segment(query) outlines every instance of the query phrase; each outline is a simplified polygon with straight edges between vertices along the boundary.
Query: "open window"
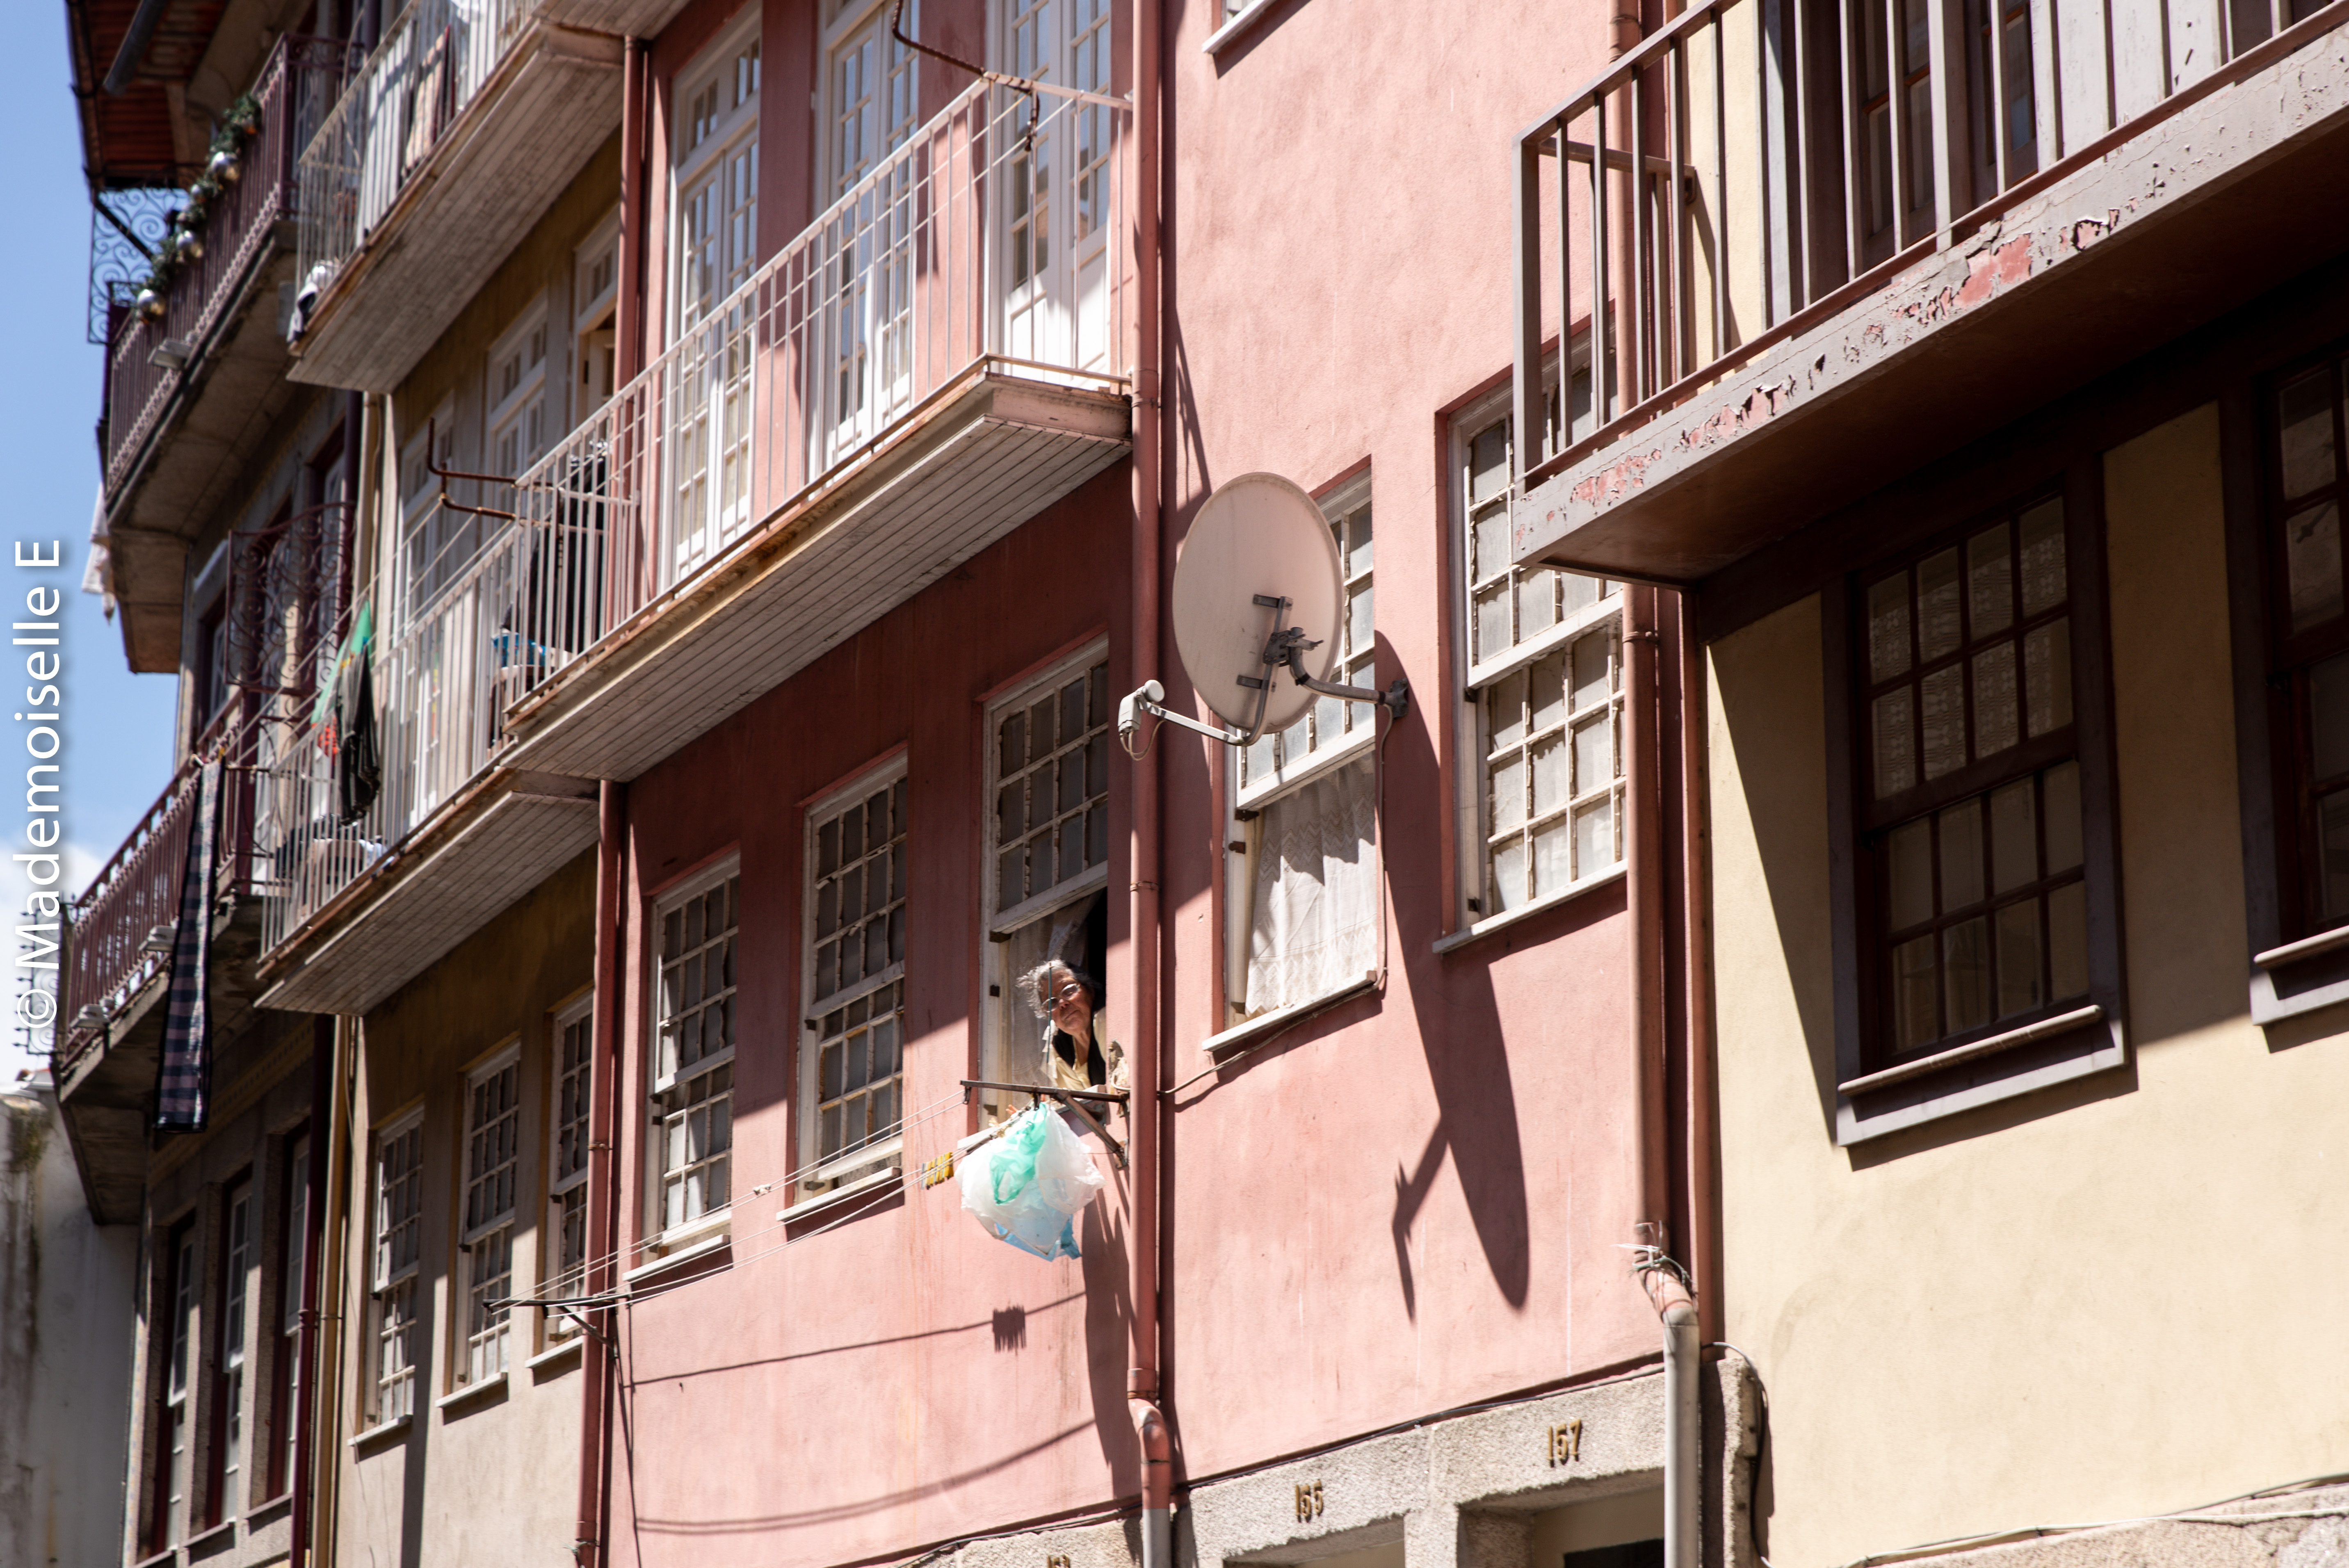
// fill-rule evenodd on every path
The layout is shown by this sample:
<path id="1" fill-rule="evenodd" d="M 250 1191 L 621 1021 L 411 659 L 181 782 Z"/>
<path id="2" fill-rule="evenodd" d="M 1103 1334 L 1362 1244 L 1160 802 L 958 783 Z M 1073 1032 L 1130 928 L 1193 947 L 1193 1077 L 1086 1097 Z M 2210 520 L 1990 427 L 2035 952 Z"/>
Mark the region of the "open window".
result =
<path id="1" fill-rule="evenodd" d="M 985 978 L 987 988 L 978 1078 L 999 1083 L 1054 1083 L 1047 1054 L 1054 1044 L 1022 981 L 1052 957 L 1078 971 L 1090 963 L 1094 1016 L 1102 1016 L 1107 937 L 1105 893 L 1109 882 L 1109 734 L 1111 713 L 1106 648 L 1098 644 L 1056 664 L 990 702 L 986 714 Z M 1024 1108 L 1024 1098 L 1001 1091 L 980 1091 L 982 1116 L 994 1120 Z M 1098 1048 L 1105 1081 L 1110 1045 L 1103 1032 Z"/>

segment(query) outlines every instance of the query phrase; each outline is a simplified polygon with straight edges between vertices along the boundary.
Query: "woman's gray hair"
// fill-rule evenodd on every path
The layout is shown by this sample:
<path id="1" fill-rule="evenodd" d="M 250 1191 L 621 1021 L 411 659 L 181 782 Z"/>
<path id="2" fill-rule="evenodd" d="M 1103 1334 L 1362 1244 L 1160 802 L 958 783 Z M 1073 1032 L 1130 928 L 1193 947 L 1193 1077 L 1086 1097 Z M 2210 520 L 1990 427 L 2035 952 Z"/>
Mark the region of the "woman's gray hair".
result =
<path id="1" fill-rule="evenodd" d="M 1019 975 L 1014 983 L 1018 992 L 1027 1002 L 1034 1015 L 1040 1019 L 1049 1019 L 1052 1014 L 1056 987 L 1054 975 L 1064 973 L 1085 985 L 1097 1009 L 1101 1003 L 1101 989 L 1097 983 L 1061 959 L 1048 959 Z"/>

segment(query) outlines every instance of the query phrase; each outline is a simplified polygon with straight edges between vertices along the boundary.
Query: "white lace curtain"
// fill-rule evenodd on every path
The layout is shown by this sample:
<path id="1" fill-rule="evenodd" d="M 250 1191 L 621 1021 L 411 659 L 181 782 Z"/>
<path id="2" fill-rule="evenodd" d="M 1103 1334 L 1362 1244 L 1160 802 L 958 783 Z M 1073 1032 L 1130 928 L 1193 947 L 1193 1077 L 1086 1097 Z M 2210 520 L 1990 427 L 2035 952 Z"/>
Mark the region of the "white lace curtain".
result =
<path id="1" fill-rule="evenodd" d="M 1244 1005 L 1247 1016 L 1315 998 L 1361 978 L 1377 966 L 1380 932 L 1375 786 L 1371 758 L 1365 758 L 1306 783 L 1265 808 L 1259 820 Z"/>

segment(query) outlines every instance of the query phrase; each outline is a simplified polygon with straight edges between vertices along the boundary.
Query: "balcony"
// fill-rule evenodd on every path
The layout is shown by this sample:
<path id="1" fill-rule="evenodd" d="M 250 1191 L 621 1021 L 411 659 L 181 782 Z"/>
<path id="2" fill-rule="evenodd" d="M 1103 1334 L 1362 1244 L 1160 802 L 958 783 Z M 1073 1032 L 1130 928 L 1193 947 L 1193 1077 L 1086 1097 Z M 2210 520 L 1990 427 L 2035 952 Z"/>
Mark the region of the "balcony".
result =
<path id="1" fill-rule="evenodd" d="M 1806 522 L 2248 301 L 2349 242 L 2349 0 L 2238 0 L 2198 8 L 2128 0 L 1700 0 L 1521 134 L 1516 146 L 1516 428 L 1541 434 L 1521 443 L 1513 525 L 1516 559 L 1675 584 L 1694 583 Z M 1559 420 L 1544 392 L 1542 361 L 1562 325 L 1576 365 L 1599 366 L 1588 401 Z"/>
<path id="2" fill-rule="evenodd" d="M 384 393 L 395 388 L 620 122 L 622 37 L 566 25 L 559 17 L 624 11 L 657 23 L 675 4 L 615 0 L 409 0 L 299 159 L 302 207 L 299 275 L 320 289 L 294 343 L 293 380 Z"/>
<path id="3" fill-rule="evenodd" d="M 294 227 L 299 210 L 295 156 L 325 120 L 347 74 L 349 49 L 332 40 L 286 36 L 272 51 L 252 91 L 259 108 L 258 126 L 238 161 L 239 178 L 216 198 L 194 235 L 200 253 L 183 256 L 154 311 L 113 312 L 106 353 L 101 438 L 104 490 L 118 587 L 126 606 L 125 636 L 134 670 L 177 670 L 187 532 L 212 513 L 243 450 L 288 401 L 278 290 L 294 277 Z"/>
<path id="4" fill-rule="evenodd" d="M 1034 100 L 981 83 L 963 93 L 729 297 L 698 314 L 660 356 L 531 469 L 511 480 L 452 481 L 450 526 L 418 528 L 415 538 L 449 541 L 435 556 L 402 556 L 376 685 L 386 727 L 384 792 L 363 820 L 338 826 L 324 805 L 333 783 L 316 748 L 296 745 L 269 783 L 291 832 L 277 854 L 288 879 L 264 934 L 267 1006 L 363 1013 L 596 840 L 595 779 L 635 777 L 1126 454 L 1126 219 L 1119 174 L 1130 111 L 1120 100 L 1052 88 Z"/>
<path id="5" fill-rule="evenodd" d="M 179 923 L 201 759 L 217 756 L 224 762 L 212 916 L 212 1019 L 216 1040 L 241 1026 L 251 1007 L 253 965 L 262 934 L 263 899 L 274 891 L 273 865 L 257 849 L 283 839 L 268 795 L 261 789 L 292 719 L 308 713 L 334 645 L 326 611 L 344 595 L 349 514 L 336 505 L 295 515 L 272 527 L 232 534 L 225 645 L 233 692 L 181 770 L 67 913 L 53 1072 L 93 1211 L 102 1224 L 132 1220 L 139 1210 L 172 947 Z"/>

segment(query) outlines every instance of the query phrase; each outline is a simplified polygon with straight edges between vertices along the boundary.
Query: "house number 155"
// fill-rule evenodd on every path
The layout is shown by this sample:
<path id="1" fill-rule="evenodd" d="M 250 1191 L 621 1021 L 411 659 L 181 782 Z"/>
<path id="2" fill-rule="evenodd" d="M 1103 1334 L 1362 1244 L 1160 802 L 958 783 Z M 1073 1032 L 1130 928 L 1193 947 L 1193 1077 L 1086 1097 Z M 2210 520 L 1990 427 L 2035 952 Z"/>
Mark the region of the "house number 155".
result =
<path id="1" fill-rule="evenodd" d="M 1318 1480 L 1309 1483 L 1298 1483 L 1295 1487 L 1295 1514 L 1298 1521 L 1304 1522 L 1317 1518 L 1324 1512 L 1323 1483 Z"/>

